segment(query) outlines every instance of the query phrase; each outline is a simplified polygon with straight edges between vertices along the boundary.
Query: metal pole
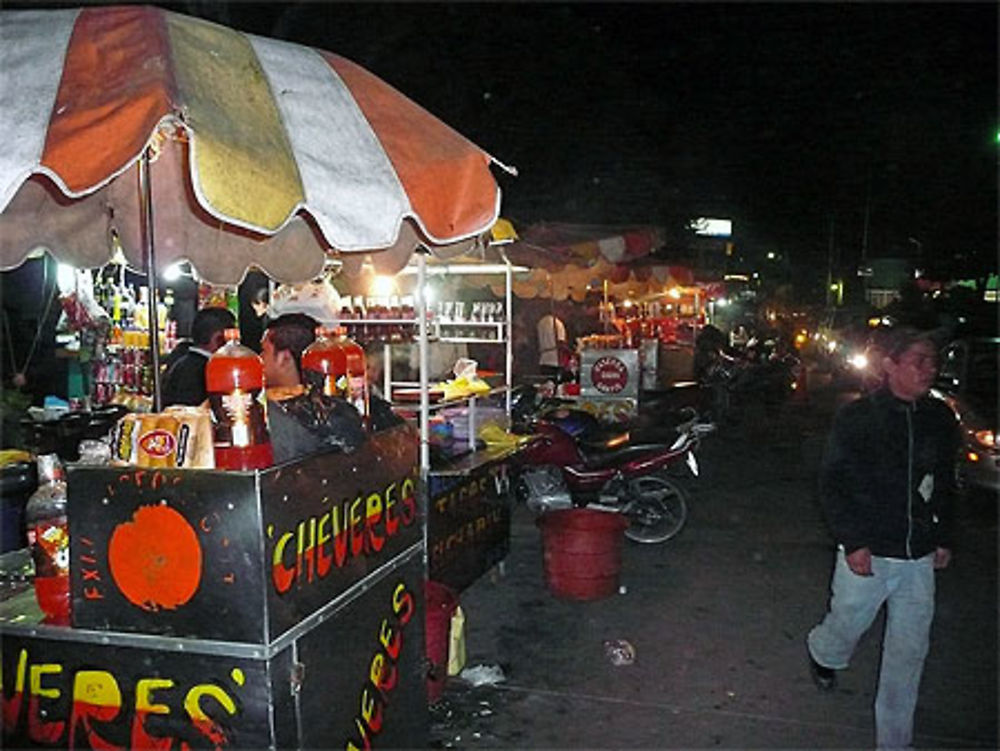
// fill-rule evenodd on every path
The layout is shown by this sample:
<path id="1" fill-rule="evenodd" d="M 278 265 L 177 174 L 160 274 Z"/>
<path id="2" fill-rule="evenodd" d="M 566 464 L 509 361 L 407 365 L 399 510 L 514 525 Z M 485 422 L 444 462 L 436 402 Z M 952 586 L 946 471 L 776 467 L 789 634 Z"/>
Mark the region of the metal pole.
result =
<path id="1" fill-rule="evenodd" d="M 386 342 L 383 346 L 383 398 L 388 401 L 392 401 L 392 375 L 391 371 L 392 361 L 392 345 Z"/>
<path id="2" fill-rule="evenodd" d="M 418 268 L 418 278 L 417 282 L 419 292 L 417 305 L 418 325 L 419 383 L 420 393 L 420 464 L 422 476 L 425 481 L 430 468 L 429 435 L 429 406 L 428 375 L 429 359 L 428 354 L 426 300 L 426 254 L 421 250 L 417 252 Z"/>
<path id="3" fill-rule="evenodd" d="M 512 335 L 513 331 L 512 320 L 513 316 L 512 299 L 512 265 L 504 253 L 505 269 L 505 323 L 504 327 L 506 342 L 506 362 L 505 382 L 507 390 L 505 404 L 508 417 L 510 416 L 512 397 L 511 391 L 512 385 L 513 349 Z"/>
<path id="4" fill-rule="evenodd" d="M 149 153 L 150 149 L 147 145 L 138 163 L 140 190 L 140 223 L 149 292 L 148 302 L 150 334 L 150 346 L 153 382 L 153 412 L 162 411 L 162 399 L 160 389 L 159 333 L 157 304 L 158 298 L 157 276 L 155 262 L 155 251 Z"/>

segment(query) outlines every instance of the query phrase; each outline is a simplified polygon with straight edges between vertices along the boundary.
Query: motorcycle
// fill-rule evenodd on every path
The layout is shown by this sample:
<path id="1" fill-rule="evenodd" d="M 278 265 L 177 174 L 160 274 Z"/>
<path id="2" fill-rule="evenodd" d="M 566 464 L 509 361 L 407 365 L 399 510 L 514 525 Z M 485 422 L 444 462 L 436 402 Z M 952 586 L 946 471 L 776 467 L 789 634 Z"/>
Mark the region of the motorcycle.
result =
<path id="1" fill-rule="evenodd" d="M 774 341 L 759 342 L 753 338 L 740 350 L 724 351 L 720 348 L 703 349 L 696 357 L 696 374 L 698 382 L 711 393 L 709 412 L 715 420 L 738 421 L 743 408 L 755 401 L 762 403 L 768 414 L 775 413 L 797 388 L 801 373 L 801 361 L 792 353 L 782 348 Z"/>
<path id="2" fill-rule="evenodd" d="M 538 438 L 513 459 L 515 495 L 535 512 L 577 507 L 624 514 L 628 520 L 626 538 L 642 543 L 661 543 L 673 537 L 682 529 L 688 515 L 688 492 L 668 474 L 667 470 L 683 464 L 697 477 L 698 467 L 694 452 L 703 433 L 682 431 L 671 444 L 634 444 L 628 442 L 627 434 L 607 434 L 599 441 L 592 430 L 580 430 L 576 438 L 566 428 L 589 422 L 576 410 L 563 410 L 563 415 L 550 411 L 534 417 L 520 426 Z"/>

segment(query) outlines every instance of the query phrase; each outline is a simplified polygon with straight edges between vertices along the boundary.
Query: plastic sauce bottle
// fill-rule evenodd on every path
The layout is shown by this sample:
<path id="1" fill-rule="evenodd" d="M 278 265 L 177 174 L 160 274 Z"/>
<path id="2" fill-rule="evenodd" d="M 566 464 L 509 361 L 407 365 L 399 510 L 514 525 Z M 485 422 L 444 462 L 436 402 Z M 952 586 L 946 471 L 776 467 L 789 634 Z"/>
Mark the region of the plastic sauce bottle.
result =
<path id="1" fill-rule="evenodd" d="M 303 351 L 302 358 L 303 378 L 307 384 L 319 389 L 325 396 L 345 396 L 348 388 L 348 377 L 347 354 L 339 340 L 332 338 L 330 329 L 319 327 L 316 331 L 317 339 Z"/>
<path id="2" fill-rule="evenodd" d="M 38 457 L 37 461 L 39 485 L 27 502 L 25 511 L 27 536 L 35 567 L 34 589 L 38 605 L 46 615 L 48 623 L 69 625 L 71 602 L 69 571 L 69 537 L 66 507 L 67 498 L 64 471 L 56 454 L 47 454 Z"/>
<path id="3" fill-rule="evenodd" d="M 239 329 L 226 329 L 226 343 L 210 357 L 206 367 L 206 386 L 213 415 L 214 451 L 215 464 L 218 469 L 245 470 L 265 468 L 273 464 L 273 452 L 267 428 L 262 395 L 264 386 L 263 365 L 259 355 L 239 343 Z"/>
<path id="4" fill-rule="evenodd" d="M 336 343 L 341 347 L 346 356 L 346 364 L 347 378 L 345 398 L 354 406 L 363 418 L 368 418 L 368 389 L 366 365 L 364 349 L 356 342 L 346 336 L 346 330 L 340 326 L 337 331 Z"/>

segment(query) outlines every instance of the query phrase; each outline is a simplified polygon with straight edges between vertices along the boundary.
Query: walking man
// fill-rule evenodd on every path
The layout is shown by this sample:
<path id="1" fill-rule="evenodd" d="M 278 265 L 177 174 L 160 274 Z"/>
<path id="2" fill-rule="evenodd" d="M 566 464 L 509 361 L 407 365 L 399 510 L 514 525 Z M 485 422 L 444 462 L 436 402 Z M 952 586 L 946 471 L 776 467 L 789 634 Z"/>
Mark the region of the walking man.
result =
<path id="1" fill-rule="evenodd" d="M 875 709 L 876 742 L 879 749 L 899 749 L 911 747 L 914 712 L 934 614 L 935 570 L 947 567 L 951 556 L 950 531 L 955 490 L 953 470 L 959 443 L 958 427 L 946 404 L 927 395 L 937 371 L 937 349 L 928 334 L 906 327 L 893 330 L 886 340 L 882 388 L 843 407 L 837 414 L 823 460 L 820 482 L 823 504 L 838 548 L 832 582 L 829 610 L 822 622 L 809 632 L 807 642 L 812 676 L 820 690 L 834 689 L 837 671 L 846 668 L 860 636 L 870 627 L 883 603 L 888 607 Z"/>

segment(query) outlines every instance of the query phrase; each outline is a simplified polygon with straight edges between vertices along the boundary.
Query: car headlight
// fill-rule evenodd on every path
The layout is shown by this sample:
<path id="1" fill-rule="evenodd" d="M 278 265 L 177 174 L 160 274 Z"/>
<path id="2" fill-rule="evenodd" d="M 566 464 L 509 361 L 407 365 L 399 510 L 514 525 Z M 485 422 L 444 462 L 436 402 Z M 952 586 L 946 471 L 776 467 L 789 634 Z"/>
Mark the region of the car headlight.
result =
<path id="1" fill-rule="evenodd" d="M 849 363 L 857 370 L 865 370 L 868 366 L 868 357 L 863 353 L 856 353 L 849 358 Z"/>
<path id="2" fill-rule="evenodd" d="M 977 443 L 986 448 L 990 449 L 994 449 L 997 447 L 996 440 L 996 436 L 993 430 L 986 429 L 973 432 L 973 436 Z"/>
<path id="3" fill-rule="evenodd" d="M 837 346 L 837 342 L 834 340 L 829 340 L 826 345 L 828 352 L 832 353 L 836 350 Z"/>

